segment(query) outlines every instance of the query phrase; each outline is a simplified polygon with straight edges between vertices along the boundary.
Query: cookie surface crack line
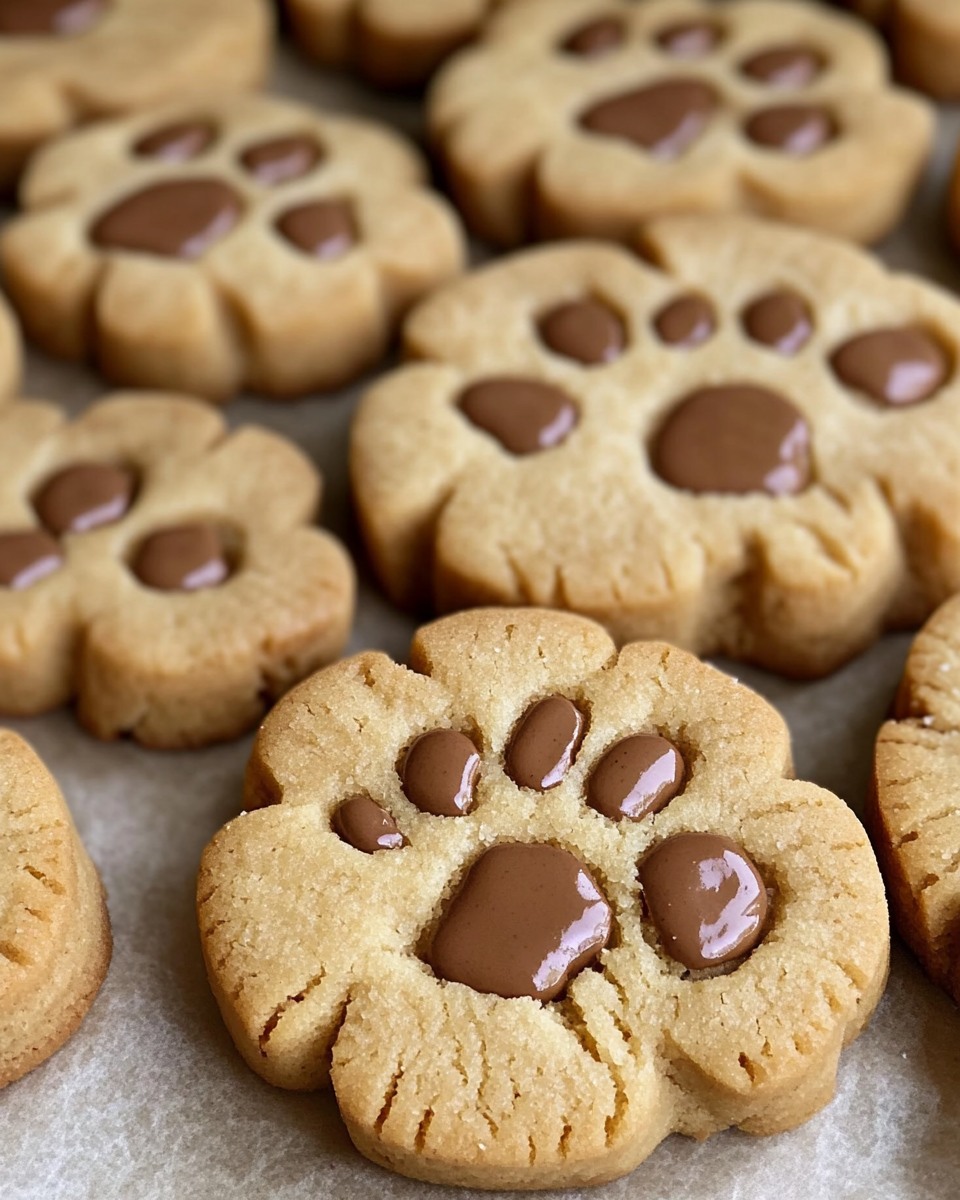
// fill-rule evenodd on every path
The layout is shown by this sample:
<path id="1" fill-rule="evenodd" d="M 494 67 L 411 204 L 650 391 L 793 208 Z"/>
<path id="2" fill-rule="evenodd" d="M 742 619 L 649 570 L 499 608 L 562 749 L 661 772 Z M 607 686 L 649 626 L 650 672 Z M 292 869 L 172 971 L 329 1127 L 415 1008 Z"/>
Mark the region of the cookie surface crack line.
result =
<path id="1" fill-rule="evenodd" d="M 61 896 L 65 894 L 65 890 L 62 884 L 58 881 L 49 877 L 43 872 L 29 864 L 25 864 L 23 868 L 28 874 L 56 894 Z"/>
<path id="2" fill-rule="evenodd" d="M 321 972 L 310 980 L 301 991 L 288 997 L 276 1007 L 266 1022 L 258 1039 L 260 1053 L 264 1058 L 267 1054 L 267 1044 L 285 1012 L 295 1005 L 301 1003 L 314 988 L 320 984 L 325 976 L 325 972 Z"/>

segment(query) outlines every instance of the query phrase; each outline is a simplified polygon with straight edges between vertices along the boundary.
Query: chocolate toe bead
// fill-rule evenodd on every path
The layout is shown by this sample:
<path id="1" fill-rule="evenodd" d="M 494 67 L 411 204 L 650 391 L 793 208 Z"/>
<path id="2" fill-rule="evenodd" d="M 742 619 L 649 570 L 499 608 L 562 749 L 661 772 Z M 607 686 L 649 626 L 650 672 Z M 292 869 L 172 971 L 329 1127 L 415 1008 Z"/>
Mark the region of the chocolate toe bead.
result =
<path id="1" fill-rule="evenodd" d="M 504 762 L 507 775 L 520 786 L 543 792 L 559 785 L 575 760 L 586 729 L 586 721 L 582 711 L 565 696 L 553 695 L 538 701 L 526 711 L 516 727 L 506 750 Z"/>
<path id="2" fill-rule="evenodd" d="M 880 405 L 896 407 L 912 405 L 928 399 L 943 386 L 950 374 L 952 365 L 945 349 L 933 336 L 921 328 L 908 326 L 881 328 L 859 335 L 842 344 L 833 354 L 830 361 L 835 374 L 846 386 L 863 393 Z"/>
<path id="3" fill-rule="evenodd" d="M 438 729 L 423 734 L 414 740 L 405 754 L 401 772 L 401 779 L 405 795 L 421 811 L 440 816 L 461 816 L 470 811 L 474 803 L 474 792 L 481 759 L 473 742 L 462 733 L 449 729 Z"/>
<path id="4" fill-rule="evenodd" d="M 145 586 L 156 590 L 192 592 L 218 586 L 230 576 L 230 570 L 221 535 L 215 526 L 205 523 L 196 523 L 167 528 L 150 535 L 140 545 L 133 563 L 133 572 Z"/>
<path id="5" fill-rule="evenodd" d="M 591 21 L 577 28 L 562 42 L 561 49 L 568 54 L 588 59 L 601 57 L 619 48 L 625 42 L 626 32 L 624 22 L 616 17 L 609 17 Z"/>
<path id="6" fill-rule="evenodd" d="M 370 797 L 362 794 L 348 798 L 334 812 L 331 823 L 334 832 L 345 842 L 354 848 L 366 854 L 401 848 L 406 842 L 393 817 Z"/>
<path id="7" fill-rule="evenodd" d="M 718 93 L 708 84 L 696 79 L 672 78 L 611 97 L 594 105 L 581 115 L 579 124 L 590 132 L 628 141 L 662 160 L 677 159 L 701 136 L 718 105 Z"/>
<path id="8" fill-rule="evenodd" d="M 345 200 L 318 200 L 289 209 L 278 218 L 276 225 L 278 231 L 289 243 L 307 255 L 325 261 L 336 260 L 346 255 L 360 238 L 352 204 Z"/>
<path id="9" fill-rule="evenodd" d="M 196 260 L 234 228 L 242 215 L 242 204 L 238 196 L 228 184 L 216 179 L 191 178 L 157 183 L 126 197 L 96 219 L 90 234 L 92 242 L 103 249 L 133 252 L 191 260 Z"/>
<path id="10" fill-rule="evenodd" d="M 94 26 L 106 12 L 109 0 L 0 0 L 0 36 L 66 36 L 82 34 Z"/>
<path id="11" fill-rule="evenodd" d="M 241 156 L 240 160 L 244 168 L 261 184 L 269 187 L 281 185 L 302 178 L 315 168 L 322 158 L 322 151 L 315 139 L 307 135 L 291 135 L 260 142 L 246 149 Z"/>
<path id="12" fill-rule="evenodd" d="M 0 533 L 0 586 L 15 591 L 24 590 L 56 571 L 63 565 L 63 554 L 58 542 L 41 529 Z"/>
<path id="13" fill-rule="evenodd" d="M 792 356 L 800 351 L 813 334 L 813 319 L 809 308 L 803 298 L 795 292 L 787 289 L 781 289 L 762 296 L 751 303 L 744 311 L 742 319 L 744 328 L 750 338 L 786 357 Z"/>
<path id="14" fill-rule="evenodd" d="M 681 754 L 669 740 L 658 735 L 632 735 L 615 742 L 596 763 L 587 782 L 586 798 L 589 805 L 611 820 L 639 820 L 660 810 L 681 791 L 685 777 L 685 765 Z"/>
<path id="15" fill-rule="evenodd" d="M 215 142 L 217 134 L 216 128 L 211 122 L 195 120 L 179 122 L 162 127 L 143 136 L 134 144 L 133 151 L 136 156 L 171 163 L 180 163 L 190 161 L 198 157 Z"/>
<path id="16" fill-rule="evenodd" d="M 809 105 L 785 105 L 762 110 L 749 117 L 744 127 L 747 137 L 757 145 L 795 157 L 804 157 L 814 153 L 837 137 L 838 127 L 833 114 L 823 106 Z"/>
<path id="17" fill-rule="evenodd" d="M 679 297 L 665 305 L 654 317 L 653 326 L 663 344 L 680 349 L 691 349 L 709 340 L 716 330 L 716 316 L 712 305 L 705 297 L 692 293 Z"/>
<path id="18" fill-rule="evenodd" d="M 607 364 L 620 357 L 626 345 L 626 333 L 622 319 L 610 306 L 594 297 L 562 304 L 549 310 L 538 321 L 538 332 L 545 345 L 556 354 L 588 366 Z"/>
<path id="19" fill-rule="evenodd" d="M 43 525 L 53 534 L 85 533 L 120 520 L 129 509 L 137 487 L 136 475 L 129 469 L 106 464 L 82 463 L 63 469 L 47 481 L 34 498 L 34 507 Z"/>
<path id="20" fill-rule="evenodd" d="M 482 380 L 466 388 L 460 395 L 458 405 L 463 415 L 475 426 L 496 439 L 508 453 L 520 456 L 554 448 L 566 439 L 578 423 L 579 415 L 576 403 L 561 389 L 534 379 L 503 376 Z"/>
<path id="21" fill-rule="evenodd" d="M 687 20 L 674 23 L 660 30 L 656 36 L 656 42 L 662 51 L 675 58 L 698 59 L 707 56 L 719 45 L 723 38 L 723 30 L 717 23 L 707 20 Z"/>
<path id="22" fill-rule="evenodd" d="M 753 55 L 741 63 L 740 70 L 744 76 L 760 84 L 779 89 L 798 89 L 808 86 L 820 75 L 826 64 L 823 54 L 816 48 L 800 44 L 793 44 L 769 48 Z"/>

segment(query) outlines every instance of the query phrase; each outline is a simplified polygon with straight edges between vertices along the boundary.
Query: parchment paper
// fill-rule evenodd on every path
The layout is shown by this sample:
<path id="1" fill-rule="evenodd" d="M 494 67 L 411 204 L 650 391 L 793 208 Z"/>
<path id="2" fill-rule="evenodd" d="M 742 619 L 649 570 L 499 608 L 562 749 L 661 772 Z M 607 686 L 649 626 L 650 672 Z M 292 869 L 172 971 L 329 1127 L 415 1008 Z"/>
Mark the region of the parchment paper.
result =
<path id="1" fill-rule="evenodd" d="M 0 1196 L 5 1200 L 266 1197 L 402 1198 L 466 1194 L 417 1184 L 371 1166 L 352 1149 L 329 1096 L 284 1093 L 261 1082 L 235 1053 L 205 982 L 194 918 L 194 882 L 199 856 L 210 835 L 239 810 L 240 784 L 250 739 L 208 751 L 165 754 L 94 742 L 67 712 L 17 724 L 57 775 L 108 889 L 115 943 L 113 963 L 103 990 L 78 1035 L 47 1064 L 0 1094 Z M 895 944 L 890 986 L 869 1029 L 842 1057 L 837 1097 L 825 1111 L 797 1131 L 764 1140 L 729 1131 L 701 1144 L 673 1136 L 631 1176 L 588 1194 L 599 1200 L 640 1196 L 654 1200 L 748 1200 L 820 1198 L 937 1200 L 960 1195 L 960 1012 L 926 980 L 907 952 Z M 835 791 L 860 812 L 866 789 L 873 739 L 892 696 L 910 639 L 896 635 L 830 679 L 802 687 L 753 670 L 730 667 L 781 708 L 793 731 L 798 773 Z M 333 399 L 313 399 L 292 407 L 244 399 L 229 408 L 230 423 L 262 422 L 294 438 L 315 458 L 326 478 L 325 523 L 359 549 L 348 509 L 345 463 L 348 423 L 359 388 Z M 960 111 L 942 111 L 939 153 L 903 230 L 882 249 L 888 261 L 960 289 L 960 271 L 941 232 L 944 191 L 960 123 Z M 283 52 L 273 90 L 330 106 L 377 115 L 408 131 L 418 131 L 417 106 L 379 99 L 348 79 L 325 76 Z M 365 579 L 352 650 L 375 645 L 403 659 L 414 623 L 391 609 Z M 78 410 L 105 389 L 91 374 L 33 357 L 26 394 L 49 397 Z"/>

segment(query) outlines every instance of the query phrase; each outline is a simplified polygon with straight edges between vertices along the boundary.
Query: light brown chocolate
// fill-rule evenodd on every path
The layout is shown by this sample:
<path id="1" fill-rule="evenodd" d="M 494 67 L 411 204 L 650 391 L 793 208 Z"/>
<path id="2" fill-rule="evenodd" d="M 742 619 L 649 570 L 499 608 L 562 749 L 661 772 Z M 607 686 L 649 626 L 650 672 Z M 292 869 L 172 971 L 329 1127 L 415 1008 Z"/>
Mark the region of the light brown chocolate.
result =
<path id="1" fill-rule="evenodd" d="M 156 590 L 192 592 L 218 586 L 228 578 L 231 572 L 222 537 L 217 527 L 209 523 L 196 523 L 170 527 L 153 533 L 140 544 L 133 561 L 133 572 L 145 586 Z"/>
<path id="2" fill-rule="evenodd" d="M 701 136 L 719 103 L 717 93 L 711 85 L 699 79 L 676 77 L 615 95 L 590 107 L 580 117 L 581 126 L 591 132 L 628 141 L 662 160 L 678 159 Z"/>
<path id="3" fill-rule="evenodd" d="M 416 738 L 406 752 L 401 769 L 401 778 L 404 794 L 421 811 L 439 816 L 461 816 L 469 812 L 474 804 L 474 793 L 481 759 L 474 744 L 466 735 L 451 729 L 437 729 L 425 733 Z"/>
<path id="4" fill-rule="evenodd" d="M 342 258 L 357 243 L 360 235 L 352 204 L 346 200 L 317 200 L 289 209 L 278 218 L 276 226 L 281 235 L 296 248 L 313 257 L 327 261 Z"/>
<path id="5" fill-rule="evenodd" d="M 333 813 L 331 824 L 334 832 L 345 842 L 354 848 L 366 854 L 402 848 L 406 842 L 393 817 L 370 797 L 362 793 L 346 799 Z"/>
<path id="6" fill-rule="evenodd" d="M 104 249 L 134 252 L 192 260 L 197 259 L 233 229 L 242 214 L 242 201 L 229 185 L 217 179 L 190 178 L 163 181 L 149 186 L 128 196 L 103 213 L 93 224 L 89 235 L 94 244 Z"/>
<path id="7" fill-rule="evenodd" d="M 686 772 L 683 757 L 673 743 L 659 734 L 639 734 L 622 738 L 609 747 L 595 765 L 587 780 L 586 798 L 589 805 L 608 819 L 637 821 L 660 810 L 682 790 Z"/>
<path id="8" fill-rule="evenodd" d="M 551 309 L 540 317 L 537 327 L 540 338 L 554 353 L 588 366 L 610 363 L 620 357 L 624 350 L 627 338 L 623 320 L 609 305 L 593 296 L 582 300 L 565 303 Z"/>
<path id="9" fill-rule="evenodd" d="M 804 88 L 813 82 L 824 70 L 826 62 L 822 53 L 814 47 L 801 44 L 793 44 L 768 48 L 754 54 L 741 63 L 740 70 L 745 77 L 769 87 L 786 90 Z"/>
<path id="10" fill-rule="evenodd" d="M 821 105 L 801 105 L 797 104 L 767 108 L 754 113 L 747 121 L 744 128 L 749 139 L 758 145 L 796 157 L 803 157 L 813 154 L 838 136 L 839 129 L 835 118 L 828 108 Z"/>
<path id="11" fill-rule="evenodd" d="M 658 336 L 665 344 L 682 349 L 691 349 L 710 339 L 716 330 L 716 316 L 712 304 L 704 297 L 691 292 L 667 303 L 654 317 L 653 324 Z"/>
<path id="12" fill-rule="evenodd" d="M 460 394 L 458 405 L 461 412 L 473 425 L 494 437 L 512 455 L 526 455 L 553 448 L 563 442 L 577 425 L 580 413 L 576 404 L 562 389 L 535 379 L 507 376 L 485 379 L 469 386 Z"/>
<path id="13" fill-rule="evenodd" d="M 322 161 L 323 153 L 316 139 L 309 135 L 301 134 L 275 138 L 260 142 L 247 148 L 240 157 L 241 165 L 261 184 L 268 187 L 278 186 L 302 178 L 313 170 Z"/>
<path id="14" fill-rule="evenodd" d="M 180 163 L 190 161 L 198 157 L 213 145 L 217 137 L 217 129 L 212 121 L 198 120 L 179 121 L 159 128 L 141 137 L 133 146 L 133 152 L 137 157 L 148 158 L 170 163 Z"/>
<path id="15" fill-rule="evenodd" d="M 616 17 L 606 17 L 593 20 L 579 27 L 563 41 L 562 48 L 566 53 L 585 58 L 598 58 L 619 48 L 625 41 L 626 33 L 624 22 Z"/>
<path id="16" fill-rule="evenodd" d="M 723 28 L 715 21 L 693 19 L 672 24 L 657 32 L 656 41 L 661 50 L 673 57 L 687 59 L 698 59 L 707 56 L 719 45 L 723 38 Z"/>
<path id="17" fill-rule="evenodd" d="M 41 530 L 0 532 L 0 586 L 15 591 L 24 590 L 56 571 L 63 565 L 64 559 L 60 545 L 53 537 Z"/>
<path id="18" fill-rule="evenodd" d="M 137 475 L 128 468 L 108 464 L 80 463 L 61 469 L 41 487 L 34 497 L 34 507 L 43 525 L 54 535 L 86 533 L 119 520 L 128 512 L 136 491 Z"/>
<path id="19" fill-rule="evenodd" d="M 0 0 L 0 36 L 42 36 L 46 35 L 65 36 L 82 34 L 93 27 L 106 13 L 108 6 L 107 0 Z"/>
<path id="20" fill-rule="evenodd" d="M 831 356 L 831 365 L 838 378 L 849 387 L 864 394 L 881 405 L 897 407 L 915 404 L 931 398 L 944 384 L 952 371 L 952 364 L 944 347 L 933 335 L 921 327 L 907 326 L 876 329 L 856 336 L 841 345 Z"/>
<path id="21" fill-rule="evenodd" d="M 782 289 L 765 294 L 751 302 L 743 312 L 742 319 L 744 328 L 750 338 L 786 357 L 794 356 L 806 345 L 813 333 L 813 317 L 810 309 L 803 297 L 790 289 Z"/>
<path id="22" fill-rule="evenodd" d="M 579 750 L 586 728 L 586 717 L 575 704 L 564 696 L 552 695 L 540 700 L 527 709 L 515 729 L 505 752 L 504 765 L 506 772 L 519 786 L 543 792 L 559 785 L 570 768 Z"/>

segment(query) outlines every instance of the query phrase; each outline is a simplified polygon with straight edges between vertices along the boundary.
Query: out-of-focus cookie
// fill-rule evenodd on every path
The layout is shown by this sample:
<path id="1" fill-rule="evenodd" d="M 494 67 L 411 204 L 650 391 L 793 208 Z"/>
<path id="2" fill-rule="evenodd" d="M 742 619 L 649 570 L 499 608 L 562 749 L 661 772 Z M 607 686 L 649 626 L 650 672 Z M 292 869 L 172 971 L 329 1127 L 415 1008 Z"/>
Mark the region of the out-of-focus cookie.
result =
<path id="1" fill-rule="evenodd" d="M 412 302 L 461 269 L 463 237 L 452 207 L 424 186 L 425 166 L 416 151 L 395 133 L 362 119 L 326 115 L 286 101 L 255 96 L 221 100 L 209 97 L 75 132 L 40 152 L 20 188 L 26 213 L 5 227 L 0 245 L 7 286 L 31 337 L 51 354 L 94 360 L 107 377 L 122 384 L 182 390 L 222 401 L 244 386 L 279 398 L 337 388 L 376 363 L 387 350 L 398 319 Z"/>
<path id="2" fill-rule="evenodd" d="M 703 654 L 722 653 L 800 677 L 824 674 L 864 648 L 887 626 L 918 624 L 960 586 L 960 308 L 954 298 L 917 279 L 892 275 L 864 251 L 815 234 L 742 217 L 675 217 L 652 221 L 642 237 L 647 260 L 599 243 L 569 243 L 524 252 L 482 268 L 425 301 L 410 317 L 404 334 L 409 363 L 377 382 L 361 401 L 353 429 L 351 463 L 355 500 L 373 565 L 397 604 L 442 612 L 482 604 L 541 605 L 577 611 L 602 622 L 619 642 L 656 636 Z"/>
<path id="3" fill-rule="evenodd" d="M 960 595 L 943 605 L 923 628 L 912 646 L 896 701 L 894 717 L 881 728 L 876 747 L 874 785 L 870 818 L 871 830 L 886 882 L 896 926 L 931 978 L 960 1002 Z"/>
<path id="4" fill-rule="evenodd" d="M 927 102 L 890 86 L 885 49 L 875 34 L 851 17 L 789 0 L 736 0 L 718 7 L 695 0 L 656 0 L 636 5 L 610 0 L 530 0 L 495 15 L 479 45 L 463 52 L 440 73 L 430 94 L 429 121 L 455 197 L 472 230 L 493 242 L 510 246 L 531 238 L 586 235 L 628 240 L 638 220 L 670 211 L 749 210 L 866 242 L 878 239 L 898 221 L 930 147 L 934 117 Z"/>
<path id="5" fill-rule="evenodd" d="M 257 86 L 266 73 L 272 47 L 272 17 L 266 0 L 1 0 L 0 5 L 0 186 L 10 186 L 36 146 L 79 122 L 151 107 L 199 90 L 215 89 L 222 93 Z"/>
<path id="6" fill-rule="evenodd" d="M 16 394 L 20 386 L 22 374 L 22 346 L 19 325 L 2 296 L 0 296 L 0 405 Z"/>
<path id="7" fill-rule="evenodd" d="M 76 699 L 80 718 L 91 732 L 105 739 L 127 734 L 150 746 L 194 746 L 236 736 L 257 722 L 275 697 L 343 649 L 353 616 L 353 571 L 346 553 L 331 536 L 310 526 L 318 508 L 321 484 L 316 470 L 290 441 L 251 425 L 228 435 L 219 413 L 186 398 L 143 394 L 113 397 L 94 405 L 72 423 L 54 406 L 27 401 L 0 413 L 0 712 L 29 716 Z"/>
<path id="8" fill-rule="evenodd" d="M 599 626 L 572 615 L 528 610 L 477 610 L 439 621 L 416 634 L 408 670 L 371 651 L 317 673 L 280 704 L 257 736 L 247 776 L 247 812 L 221 830 L 202 856 L 197 908 L 208 975 L 227 1024 L 249 1066 L 277 1085 L 308 1090 L 331 1083 L 350 1136 L 372 1160 L 418 1179 L 480 1187 L 568 1187 L 605 1181 L 629 1171 L 673 1130 L 700 1138 L 731 1125 L 764 1135 L 793 1127 L 830 1100 L 841 1046 L 860 1032 L 884 987 L 888 948 L 887 915 L 879 872 L 864 831 L 851 811 L 829 792 L 791 779 L 789 738 L 779 714 L 748 689 L 675 648 L 647 642 L 617 650 Z"/>
<path id="9" fill-rule="evenodd" d="M 897 74 L 905 82 L 938 98 L 948 100 L 960 98 L 960 7 L 951 0 L 846 0 L 847 5 L 885 29 L 889 35 Z"/>
<path id="10" fill-rule="evenodd" d="M 0 1089 L 46 1061 L 77 1029 L 87 1012 L 107 972 L 111 954 L 110 926 L 101 881 L 81 842 L 56 782 L 28 744 L 10 731 L 0 730 Z"/>

